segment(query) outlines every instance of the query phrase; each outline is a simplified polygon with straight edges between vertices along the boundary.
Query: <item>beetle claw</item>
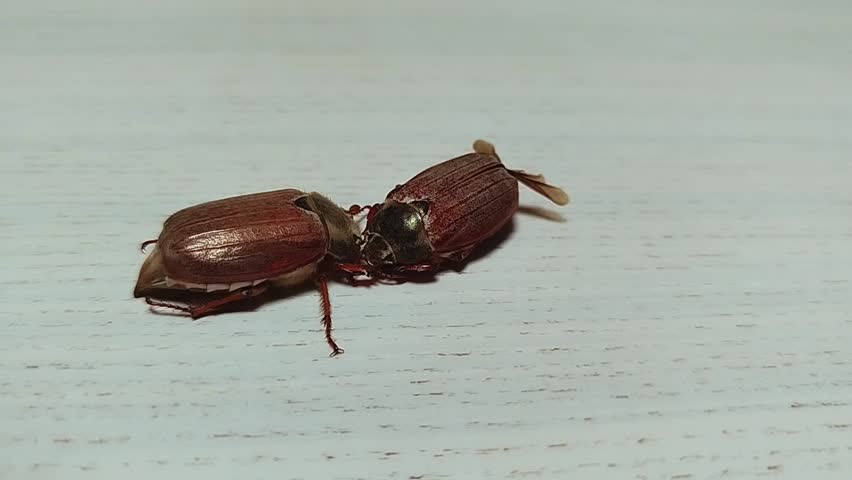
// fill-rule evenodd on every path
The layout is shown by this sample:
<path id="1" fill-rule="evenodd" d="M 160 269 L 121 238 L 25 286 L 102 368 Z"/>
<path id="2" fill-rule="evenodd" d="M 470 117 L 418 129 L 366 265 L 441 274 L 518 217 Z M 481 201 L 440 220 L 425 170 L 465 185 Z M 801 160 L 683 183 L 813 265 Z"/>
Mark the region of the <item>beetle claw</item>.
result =
<path id="1" fill-rule="evenodd" d="M 340 354 L 344 354 L 344 350 L 339 348 L 334 349 L 329 355 L 330 358 L 332 358 Z"/>
<path id="2" fill-rule="evenodd" d="M 157 312 L 156 307 L 172 309 L 190 314 L 195 321 L 196 317 L 191 315 L 193 314 L 192 308 L 167 302 L 156 300 L 149 296 L 145 296 L 145 302 L 149 305 L 149 309 L 154 312 Z"/>
<path id="3" fill-rule="evenodd" d="M 149 240 L 142 242 L 140 246 L 140 250 L 144 253 L 147 246 L 151 244 L 157 243 L 158 240 L 156 239 L 152 239 L 154 240 Z"/>

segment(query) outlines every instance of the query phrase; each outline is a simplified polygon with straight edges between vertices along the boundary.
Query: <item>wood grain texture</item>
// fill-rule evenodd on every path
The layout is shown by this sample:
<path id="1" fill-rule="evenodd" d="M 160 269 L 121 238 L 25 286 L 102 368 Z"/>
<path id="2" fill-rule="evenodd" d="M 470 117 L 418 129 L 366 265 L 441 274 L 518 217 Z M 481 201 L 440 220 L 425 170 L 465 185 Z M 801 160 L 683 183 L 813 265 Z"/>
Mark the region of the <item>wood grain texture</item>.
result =
<path id="1" fill-rule="evenodd" d="M 852 63 L 848 46 L 852 9 L 848 2 L 598 2 L 544 1 L 519 3 L 393 2 L 150 2 L 4 2 L 0 19 L 0 156 L 4 200 L 0 209 L 0 297 L 0 478 L 150 478 L 437 479 L 441 478 L 848 479 L 852 474 L 852 283 L 852 140 Z M 142 258 L 137 244 L 158 234 L 163 219 L 178 209 L 215 198 L 287 187 L 324 192 L 342 204 L 373 202 L 424 167 L 466 152 L 478 136 L 493 141 L 506 164 L 545 175 L 572 195 L 563 224 L 520 213 L 506 239 L 459 273 L 446 273 L 433 283 L 361 288 L 331 285 L 337 337 L 347 354 L 329 360 L 320 329 L 317 294 L 309 291 L 241 312 L 196 321 L 153 314 L 130 294 Z M 550 205 L 532 192 L 521 192 L 527 211 Z"/>

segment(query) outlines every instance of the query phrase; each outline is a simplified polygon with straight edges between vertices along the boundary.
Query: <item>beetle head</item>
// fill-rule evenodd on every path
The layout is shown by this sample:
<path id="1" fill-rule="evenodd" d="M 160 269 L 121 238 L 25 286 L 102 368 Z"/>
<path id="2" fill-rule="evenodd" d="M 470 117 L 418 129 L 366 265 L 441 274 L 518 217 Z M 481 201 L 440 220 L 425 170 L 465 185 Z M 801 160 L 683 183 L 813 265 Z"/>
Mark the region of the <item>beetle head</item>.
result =
<path id="1" fill-rule="evenodd" d="M 387 200 L 370 219 L 365 234 L 365 243 L 363 251 L 363 258 L 369 266 L 376 268 L 383 268 L 421 263 L 429 260 L 431 249 L 425 227 L 424 217 L 428 210 L 428 202 L 422 201 L 403 203 L 392 200 Z"/>
<path id="2" fill-rule="evenodd" d="M 360 254 L 359 243 L 359 231 L 357 226 L 350 215 L 330 200 L 316 192 L 312 192 L 303 197 L 298 198 L 295 202 L 299 207 L 316 213 L 325 225 L 329 236 L 328 253 L 341 262 L 356 262 Z"/>

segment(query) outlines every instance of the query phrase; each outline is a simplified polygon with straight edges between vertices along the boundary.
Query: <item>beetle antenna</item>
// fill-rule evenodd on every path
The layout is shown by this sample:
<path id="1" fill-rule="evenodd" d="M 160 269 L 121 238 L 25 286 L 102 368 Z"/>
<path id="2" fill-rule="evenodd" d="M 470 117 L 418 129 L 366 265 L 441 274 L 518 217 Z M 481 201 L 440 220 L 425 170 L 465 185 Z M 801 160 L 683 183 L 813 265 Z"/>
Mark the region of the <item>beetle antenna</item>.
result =
<path id="1" fill-rule="evenodd" d="M 141 243 L 140 249 L 144 254 L 145 250 L 145 249 L 148 245 L 157 243 L 158 240 L 156 239 L 151 239 L 153 240 L 148 240 Z"/>

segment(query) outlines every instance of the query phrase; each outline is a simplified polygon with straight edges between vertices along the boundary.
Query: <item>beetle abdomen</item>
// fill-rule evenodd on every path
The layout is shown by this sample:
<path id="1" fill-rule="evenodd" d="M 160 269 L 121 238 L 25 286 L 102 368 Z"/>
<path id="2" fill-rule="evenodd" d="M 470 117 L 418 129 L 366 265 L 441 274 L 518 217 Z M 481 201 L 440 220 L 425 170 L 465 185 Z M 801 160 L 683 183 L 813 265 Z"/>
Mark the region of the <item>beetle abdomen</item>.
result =
<path id="1" fill-rule="evenodd" d="M 252 286 L 256 286 L 268 282 L 279 287 L 292 287 L 300 285 L 311 279 L 316 273 L 319 262 L 315 262 L 280 275 L 275 278 L 266 279 L 266 278 L 252 281 L 236 282 L 228 284 L 219 284 L 215 283 L 199 284 L 187 282 L 169 277 L 164 277 L 164 283 L 167 288 L 173 288 L 195 290 L 208 292 L 225 291 L 233 291 Z"/>
<path id="2" fill-rule="evenodd" d="M 181 282 L 207 285 L 212 284 L 230 284 L 273 278 L 317 262 L 325 255 L 328 243 L 326 230 L 318 216 L 295 205 L 293 200 L 305 194 L 297 190 L 280 190 L 223 199 L 202 204 L 179 211 L 167 220 L 158 242 L 166 275 Z"/>
<path id="3" fill-rule="evenodd" d="M 168 277 L 164 277 L 164 283 L 166 288 L 177 289 L 184 289 L 208 292 L 225 291 L 234 291 L 246 287 L 259 285 L 267 281 L 269 279 L 261 279 L 253 281 L 237 282 L 229 284 L 218 284 L 214 283 L 204 284 L 200 284 L 189 282 L 185 282 Z"/>
<path id="4" fill-rule="evenodd" d="M 425 227 L 434 253 L 440 256 L 446 256 L 458 251 L 467 249 L 491 236 L 501 229 L 511 218 L 518 206 L 518 182 L 495 155 L 472 153 L 449 160 L 425 170 L 389 194 L 388 198 L 404 203 L 427 200 L 429 206 L 425 218 Z"/>
<path id="5" fill-rule="evenodd" d="M 149 258 L 153 261 L 145 261 L 148 268 L 144 269 L 137 283 L 134 293 L 135 297 L 147 296 L 155 290 L 165 289 L 178 290 L 186 290 L 209 293 L 214 292 L 232 292 L 244 288 L 269 283 L 282 288 L 294 287 L 305 283 L 316 274 L 319 262 L 312 263 L 280 275 L 275 278 L 264 278 L 251 281 L 235 282 L 229 284 L 223 283 L 195 283 L 170 277 L 164 274 L 160 256 L 155 250 Z"/>

